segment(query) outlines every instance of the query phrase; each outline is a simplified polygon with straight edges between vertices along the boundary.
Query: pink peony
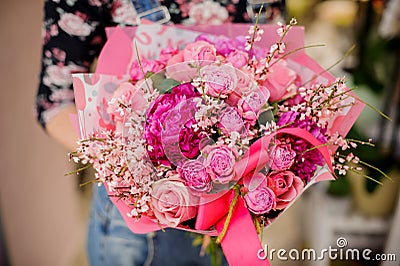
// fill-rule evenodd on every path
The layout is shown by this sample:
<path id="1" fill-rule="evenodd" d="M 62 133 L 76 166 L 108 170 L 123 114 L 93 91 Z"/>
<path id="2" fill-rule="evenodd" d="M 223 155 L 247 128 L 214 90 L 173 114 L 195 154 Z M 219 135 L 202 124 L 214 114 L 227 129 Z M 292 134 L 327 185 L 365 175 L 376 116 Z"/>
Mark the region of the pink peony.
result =
<path id="1" fill-rule="evenodd" d="M 181 179 L 185 185 L 197 192 L 209 192 L 211 189 L 211 178 L 208 174 L 203 163 L 198 160 L 189 160 L 184 163 L 181 167 L 178 167 L 178 172 Z"/>
<path id="2" fill-rule="evenodd" d="M 213 146 L 207 156 L 205 163 L 207 171 L 211 177 L 212 180 L 218 182 L 222 184 L 228 183 L 234 179 L 235 175 L 234 167 L 235 163 L 235 157 L 232 150 L 227 146 Z"/>
<path id="3" fill-rule="evenodd" d="M 225 98 L 232 92 L 236 89 L 237 85 L 237 78 L 235 70 L 232 66 L 228 65 L 222 65 L 218 66 L 214 65 L 208 65 L 200 68 L 200 75 L 202 79 L 205 83 L 205 89 L 207 94 L 213 97 L 218 97 Z"/>
<path id="4" fill-rule="evenodd" d="M 291 149 L 291 145 L 283 142 L 277 141 L 277 144 L 272 152 L 271 156 L 272 162 L 271 169 L 274 170 L 281 171 L 286 170 L 290 168 L 294 162 L 296 157 L 296 152 Z"/>
<path id="5" fill-rule="evenodd" d="M 275 209 L 276 205 L 276 197 L 273 191 L 268 186 L 264 175 L 260 173 L 256 173 L 251 182 L 256 186 L 247 185 L 249 186 L 245 188 L 248 190 L 244 197 L 247 207 L 252 213 L 257 214 L 264 214 L 270 211 Z"/>
<path id="6" fill-rule="evenodd" d="M 155 216 L 161 224 L 172 227 L 175 227 L 182 222 L 195 217 L 197 213 L 197 206 L 199 202 L 199 198 L 191 194 L 187 187 L 180 181 L 173 179 L 162 179 L 153 183 L 152 198 L 153 211 Z"/>
<path id="7" fill-rule="evenodd" d="M 244 121 L 243 121 L 242 117 L 236 107 L 229 107 L 224 108 L 220 113 L 219 116 L 219 121 L 221 126 L 220 129 L 225 133 L 229 135 L 232 132 L 244 133 L 245 127 Z"/>
<path id="8" fill-rule="evenodd" d="M 187 100 L 200 95 L 195 92 L 194 87 L 189 83 L 184 83 L 172 89 L 171 93 L 160 95 L 146 113 L 147 118 L 144 129 L 143 135 L 148 147 L 148 154 L 152 162 L 157 165 L 162 164 L 168 166 L 172 163 L 182 163 L 182 159 L 189 158 L 194 158 L 198 156 L 199 152 L 199 146 L 200 138 L 193 128 L 194 118 L 191 114 L 192 111 L 186 111 L 193 109 L 194 102 Z"/>
<path id="9" fill-rule="evenodd" d="M 284 171 L 282 172 L 274 173 L 270 174 L 267 178 L 268 182 L 268 186 L 273 190 L 276 196 L 276 209 L 280 210 L 283 209 L 291 202 L 300 194 L 304 187 L 303 181 L 292 172 L 288 171 Z"/>

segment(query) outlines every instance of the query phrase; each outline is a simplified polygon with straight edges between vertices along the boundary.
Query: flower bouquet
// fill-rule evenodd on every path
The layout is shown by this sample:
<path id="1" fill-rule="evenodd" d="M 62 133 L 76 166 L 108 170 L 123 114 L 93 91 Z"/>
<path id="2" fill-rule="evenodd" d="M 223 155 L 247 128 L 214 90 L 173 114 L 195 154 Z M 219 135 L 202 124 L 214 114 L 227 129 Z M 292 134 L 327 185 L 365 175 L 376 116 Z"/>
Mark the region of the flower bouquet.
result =
<path id="1" fill-rule="evenodd" d="M 157 25 L 141 25 L 136 28 L 114 28 L 99 58 L 96 74 L 74 74 L 74 86 L 81 138 L 78 150 L 70 155 L 74 161 L 89 165 L 96 170 L 96 181 L 105 185 L 111 199 L 118 208 L 130 229 L 137 233 L 145 233 L 171 227 L 212 236 L 220 244 L 230 264 L 259 265 L 269 262 L 258 260 L 257 253 L 261 247 L 258 234 L 288 208 L 312 183 L 335 178 L 335 171 L 341 175 L 349 171 L 359 171 L 358 166 L 348 166 L 344 162 L 358 162 L 357 158 L 350 152 L 345 156 L 335 151 L 339 147 L 344 150 L 356 146 L 356 142 L 346 140 L 345 136 L 364 106 L 346 86 L 343 78 L 334 78 L 304 53 L 303 30 L 293 19 L 287 26 L 232 25 L 214 28 L 181 28 Z M 231 32 L 231 36 L 218 35 L 216 29 Z"/>

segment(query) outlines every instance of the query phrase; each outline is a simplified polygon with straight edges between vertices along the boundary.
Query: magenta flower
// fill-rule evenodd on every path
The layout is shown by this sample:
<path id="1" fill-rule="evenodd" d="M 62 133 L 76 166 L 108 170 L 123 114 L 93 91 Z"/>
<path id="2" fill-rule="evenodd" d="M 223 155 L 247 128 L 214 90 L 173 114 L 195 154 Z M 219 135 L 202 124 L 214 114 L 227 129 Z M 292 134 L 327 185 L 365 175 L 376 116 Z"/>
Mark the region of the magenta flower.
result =
<path id="1" fill-rule="evenodd" d="M 291 148 L 296 154 L 295 162 L 290 169 L 295 175 L 308 182 L 314 175 L 318 165 L 321 166 L 325 163 L 324 159 L 320 152 L 316 149 L 310 150 L 309 149 L 313 147 L 310 143 L 298 137 L 288 136 L 287 138 L 290 140 Z M 304 120 L 300 120 L 300 113 L 292 111 L 290 111 L 281 114 L 278 120 L 277 125 L 282 126 L 286 125 L 292 128 L 301 128 L 309 132 L 317 139 L 322 143 L 327 143 L 326 133 L 326 129 L 319 126 L 309 118 L 306 116 Z M 305 152 L 307 150 L 310 151 Z"/>
<path id="2" fill-rule="evenodd" d="M 143 134 L 147 144 L 149 157 L 154 164 L 158 165 L 162 164 L 168 166 L 172 163 L 177 163 L 185 158 L 196 158 L 199 154 L 199 145 L 200 137 L 191 126 L 195 123 L 194 114 L 194 109 L 195 103 L 188 100 L 199 95 L 190 83 L 185 83 L 173 88 L 171 93 L 161 95 L 154 101 L 152 106 L 146 114 L 147 118 L 145 125 Z"/>

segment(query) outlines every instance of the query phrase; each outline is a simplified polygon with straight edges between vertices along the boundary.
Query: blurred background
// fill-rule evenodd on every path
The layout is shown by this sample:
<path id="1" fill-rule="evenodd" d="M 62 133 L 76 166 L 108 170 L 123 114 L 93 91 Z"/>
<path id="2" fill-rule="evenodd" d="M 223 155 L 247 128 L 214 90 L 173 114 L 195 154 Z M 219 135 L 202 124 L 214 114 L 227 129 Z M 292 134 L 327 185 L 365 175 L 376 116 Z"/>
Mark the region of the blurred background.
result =
<path id="1" fill-rule="evenodd" d="M 384 184 L 380 185 L 358 176 L 347 176 L 334 182 L 325 182 L 312 188 L 283 216 L 266 230 L 265 235 L 270 248 L 313 248 L 317 250 L 336 246 L 337 239 L 342 236 L 347 240 L 348 246 L 361 249 L 369 248 L 375 253 L 395 253 L 398 261 L 381 265 L 400 265 L 400 215 L 399 211 L 400 149 L 399 116 L 400 102 L 400 0 L 380 1 L 350 1 L 286 0 L 287 18 L 296 17 L 300 25 L 306 26 L 306 44 L 326 44 L 324 48 L 314 48 L 306 51 L 326 69 L 342 58 L 348 49 L 355 43 L 356 49 L 331 70 L 335 75 L 345 75 L 350 87 L 356 87 L 355 94 L 392 117 L 392 122 L 384 119 L 372 109 L 367 107 L 350 133 L 351 137 L 365 139 L 373 138 L 377 145 L 375 149 L 361 149 L 359 156 L 389 174 L 392 180 L 388 180 L 377 171 L 366 173 Z M 84 249 L 90 190 L 79 188 L 80 177 L 63 175 L 75 167 L 68 159 L 67 151 L 51 140 L 37 124 L 33 115 L 33 105 L 38 81 L 41 41 L 42 0 L 0 0 L 0 77 L 3 93 L 0 99 L 0 120 L 2 124 L 0 136 L 0 265 L 87 265 Z M 325 261 L 314 262 L 273 261 L 271 265 L 380 265 L 375 261 Z"/>

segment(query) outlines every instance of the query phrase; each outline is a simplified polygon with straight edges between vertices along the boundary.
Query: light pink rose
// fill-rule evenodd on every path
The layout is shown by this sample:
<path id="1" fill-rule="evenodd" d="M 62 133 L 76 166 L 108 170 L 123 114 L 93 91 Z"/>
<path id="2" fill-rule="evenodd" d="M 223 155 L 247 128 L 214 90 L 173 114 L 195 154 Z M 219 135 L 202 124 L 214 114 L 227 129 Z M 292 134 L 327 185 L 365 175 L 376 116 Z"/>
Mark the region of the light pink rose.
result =
<path id="1" fill-rule="evenodd" d="M 164 65 L 160 62 L 156 60 L 141 59 L 140 62 L 136 61 L 133 62 L 130 68 L 130 77 L 135 81 L 144 79 L 144 77 L 143 72 L 145 75 L 149 72 L 157 73 L 163 69 Z"/>
<path id="2" fill-rule="evenodd" d="M 240 69 L 246 65 L 247 65 L 248 61 L 248 54 L 242 51 L 238 50 L 235 50 L 228 54 L 229 55 L 225 58 L 227 62 L 232 64 L 235 68 Z"/>
<path id="3" fill-rule="evenodd" d="M 244 96 L 239 100 L 238 104 L 238 108 L 244 119 L 245 119 L 250 122 L 251 125 L 254 125 L 259 116 L 260 112 L 262 108 L 268 101 L 269 95 L 269 91 L 267 90 L 262 90 L 262 88 L 259 89 L 253 91 L 248 94 L 249 95 Z"/>
<path id="4" fill-rule="evenodd" d="M 273 190 L 270 189 L 266 181 L 266 177 L 260 173 L 256 173 L 252 179 L 252 185 L 248 183 L 246 188 L 247 192 L 244 197 L 246 204 L 248 209 L 255 214 L 264 214 L 276 208 L 276 197 Z M 250 181 L 249 177 L 248 179 L 249 183 Z"/>
<path id="5" fill-rule="evenodd" d="M 257 85 L 252 78 L 252 74 L 247 71 L 249 70 L 243 69 L 242 70 L 236 69 L 237 83 L 237 92 L 241 95 L 249 92 L 257 86 Z"/>
<path id="6" fill-rule="evenodd" d="M 197 42 L 190 43 L 184 48 L 183 53 L 183 61 L 189 62 L 190 61 L 198 61 L 202 67 L 203 64 L 209 64 L 211 60 L 211 62 L 215 61 L 216 57 L 216 51 L 215 47 L 211 44 L 207 42 L 203 41 L 195 41 Z M 202 61 L 209 61 L 207 62 L 200 62 Z"/>
<path id="7" fill-rule="evenodd" d="M 270 92 L 270 101 L 278 101 L 283 99 L 296 92 L 296 87 L 295 83 L 297 78 L 296 72 L 288 67 L 287 62 L 283 60 L 280 60 L 269 68 L 269 73 L 266 80 L 261 84 L 267 87 Z"/>
<path id="8" fill-rule="evenodd" d="M 170 47 L 165 48 L 160 51 L 160 56 L 159 61 L 163 63 L 163 64 L 167 64 L 168 61 L 172 59 L 172 57 L 178 54 L 179 50 L 178 48 L 173 48 L 169 46 Z"/>
<path id="9" fill-rule="evenodd" d="M 268 182 L 268 186 L 273 190 L 276 196 L 276 209 L 280 210 L 285 208 L 291 202 L 300 194 L 304 187 L 304 184 L 300 177 L 296 176 L 293 172 L 288 171 L 279 172 L 270 174 L 267 178 Z"/>
<path id="10" fill-rule="evenodd" d="M 281 171 L 289 169 L 291 167 L 295 160 L 296 154 L 296 152 L 292 150 L 290 144 L 287 144 L 283 142 L 277 141 L 277 143 L 271 155 L 272 162 L 271 169 L 274 170 Z"/>
<path id="11" fill-rule="evenodd" d="M 178 171 L 180 178 L 184 183 L 187 186 L 197 192 L 208 192 L 212 189 L 211 182 L 211 178 L 207 172 L 203 163 L 199 160 L 188 160 L 180 167 L 178 167 Z"/>
<path id="12" fill-rule="evenodd" d="M 228 65 L 222 65 L 218 66 L 214 65 L 208 65 L 200 68 L 200 75 L 202 79 L 205 83 L 205 89 L 207 94 L 213 97 L 218 97 L 225 98 L 232 92 L 237 88 L 237 78 L 235 70 L 232 66 Z"/>
<path id="13" fill-rule="evenodd" d="M 152 200 L 152 204 L 155 217 L 156 217 L 161 224 L 171 227 L 175 227 L 182 222 L 190 219 L 196 216 L 197 212 L 197 206 L 199 202 L 199 198 L 191 194 L 188 188 L 180 181 L 176 179 L 162 179 L 153 183 Z"/>
<path id="14" fill-rule="evenodd" d="M 224 108 L 219 115 L 219 121 L 221 126 L 220 129 L 225 133 L 229 134 L 232 132 L 244 133 L 245 127 L 244 121 L 243 121 L 242 117 L 236 107 L 228 107 Z"/>
<path id="15" fill-rule="evenodd" d="M 93 29 L 89 24 L 85 23 L 85 21 L 80 17 L 74 14 L 70 13 L 65 13 L 61 14 L 60 19 L 58 22 L 59 27 L 64 31 L 70 35 L 75 36 L 79 36 L 84 37 L 90 35 L 90 34 Z"/>
<path id="16" fill-rule="evenodd" d="M 123 122 L 124 118 L 124 113 L 119 112 L 121 109 L 119 103 L 123 103 L 125 105 L 130 105 L 136 110 L 142 110 L 146 106 L 146 102 L 142 92 L 138 88 L 138 87 L 129 82 L 123 82 L 117 89 L 114 93 L 113 97 L 116 101 L 116 103 L 112 105 L 108 106 L 107 112 L 110 114 L 112 119 L 117 122 Z"/>
<path id="17" fill-rule="evenodd" d="M 235 176 L 234 166 L 235 164 L 235 157 L 233 151 L 227 146 L 223 145 L 221 146 L 213 146 L 207 156 L 205 163 L 207 171 L 211 177 L 212 180 L 218 182 L 222 184 L 226 184 L 233 180 Z"/>

